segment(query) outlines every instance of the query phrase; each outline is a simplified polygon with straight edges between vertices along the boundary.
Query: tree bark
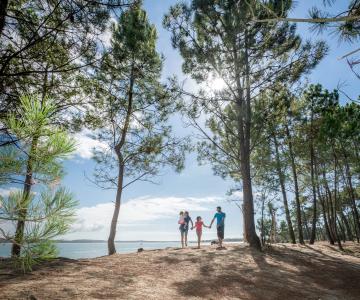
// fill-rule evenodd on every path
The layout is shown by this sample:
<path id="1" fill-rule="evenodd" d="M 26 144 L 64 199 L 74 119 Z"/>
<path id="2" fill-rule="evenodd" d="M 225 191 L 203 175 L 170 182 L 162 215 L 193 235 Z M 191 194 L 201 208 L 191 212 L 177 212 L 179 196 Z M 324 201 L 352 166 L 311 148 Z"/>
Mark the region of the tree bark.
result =
<path id="1" fill-rule="evenodd" d="M 311 133 L 310 157 L 311 171 L 312 195 L 313 193 L 313 213 L 312 226 L 310 240 L 309 244 L 314 244 L 316 236 L 316 232 L 317 214 L 317 206 L 316 191 L 315 172 L 314 168 L 315 162 L 315 157 L 313 141 L 313 136 Z M 311 130 L 312 132 L 312 127 Z"/>
<path id="2" fill-rule="evenodd" d="M 333 205 L 332 194 L 328 185 L 327 178 L 326 180 L 325 168 L 323 171 L 323 177 L 324 185 L 326 193 L 326 204 L 327 212 L 329 223 L 329 227 L 333 242 L 333 244 L 330 239 L 330 243 L 335 245 L 335 241 L 337 240 L 336 232 L 334 230 L 334 222 L 333 209 Z"/>
<path id="3" fill-rule="evenodd" d="M 252 185 L 250 167 L 250 139 L 251 117 L 251 102 L 249 68 L 247 42 L 247 32 L 245 29 L 244 65 L 245 63 L 245 89 L 241 86 L 240 77 L 241 75 L 238 66 L 236 41 L 234 41 L 234 49 L 235 69 L 237 81 L 237 88 L 238 96 L 236 101 L 237 119 L 239 145 L 240 143 L 239 149 L 241 169 L 241 174 L 243 187 L 244 209 L 244 225 L 246 233 L 246 239 L 250 246 L 259 250 L 261 249 L 261 245 L 260 240 L 256 233 L 254 218 L 254 207 L 252 189 Z M 245 96 L 244 98 L 243 90 L 245 90 Z"/>
<path id="4" fill-rule="evenodd" d="M 333 238 L 330 230 L 329 227 L 328 219 L 325 207 L 325 202 L 323 198 L 320 194 L 319 188 L 317 188 L 318 197 L 321 204 L 324 221 L 324 223 L 326 234 L 330 243 L 331 244 L 333 245 L 334 244 L 334 240 Z"/>
<path id="5" fill-rule="evenodd" d="M 276 136 L 273 132 L 273 140 L 275 148 L 276 168 L 278 175 L 280 185 L 282 194 L 285 212 L 287 224 L 288 225 L 289 235 L 290 239 L 293 244 L 296 244 L 296 240 L 291 219 L 290 212 L 289 210 L 287 196 L 285 186 L 285 181 L 283 172 L 281 167 L 278 141 L 277 140 Z"/>
<path id="6" fill-rule="evenodd" d="M 351 199 L 351 204 L 355 222 L 356 226 L 355 225 L 357 240 L 359 243 L 360 237 L 360 219 L 358 210 L 356 204 L 356 198 L 352 182 L 352 177 L 349 164 L 347 158 L 346 153 L 343 149 L 344 152 L 345 160 L 345 168 L 348 185 L 350 197 Z"/>
<path id="7" fill-rule="evenodd" d="M 347 235 L 349 241 L 354 241 L 354 239 L 350 225 L 342 209 L 340 207 L 339 212 L 339 214 L 342 221 L 343 222 L 346 229 Z"/>
<path id="8" fill-rule="evenodd" d="M 28 202 L 30 195 L 32 185 L 33 173 L 33 162 L 38 142 L 38 138 L 36 135 L 32 140 L 31 146 L 27 163 L 26 173 L 21 202 L 17 207 L 18 213 L 18 219 L 15 234 L 15 243 L 12 244 L 12 248 L 11 253 L 13 257 L 19 257 L 21 253 L 21 247 L 23 240 L 25 224 L 26 216 L 27 216 Z"/>
<path id="9" fill-rule="evenodd" d="M 0 3 L 0 38 L 3 30 L 5 26 L 5 21 L 7 10 L 8 4 L 8 0 L 1 0 Z"/>
<path id="10" fill-rule="evenodd" d="M 124 126 L 121 133 L 121 137 L 119 143 L 115 145 L 115 151 L 118 158 L 119 164 L 119 168 L 117 186 L 117 191 L 115 201 L 115 206 L 111 223 L 110 229 L 110 233 L 108 239 L 108 254 L 111 255 L 116 253 L 115 240 L 116 234 L 116 230 L 121 203 L 121 199 L 123 188 L 123 182 L 125 166 L 124 160 L 121 152 L 124 145 L 126 141 L 126 138 L 130 124 L 130 118 L 132 113 L 133 99 L 133 91 L 135 79 L 134 76 L 134 62 L 131 70 L 130 79 L 128 97 L 128 102 Z"/>
<path id="11" fill-rule="evenodd" d="M 337 206 L 338 200 L 337 202 L 338 195 L 337 197 L 338 181 L 337 171 L 338 161 L 335 152 L 334 153 L 334 198 L 334 204 L 332 205 L 334 222 L 334 231 L 336 235 L 338 246 L 340 250 L 344 250 L 343 249 L 339 235 L 337 229 Z"/>
<path id="12" fill-rule="evenodd" d="M 293 150 L 292 139 L 289 129 L 288 124 L 285 124 L 285 131 L 288 141 L 289 154 L 290 156 L 292 173 L 293 173 L 294 186 L 295 190 L 296 210 L 297 218 L 297 222 L 299 241 L 300 244 L 305 244 L 304 241 L 303 235 L 302 220 L 301 213 L 300 196 L 298 183 L 297 172 L 294 154 Z"/>
<path id="13" fill-rule="evenodd" d="M 261 200 L 261 243 L 264 247 L 265 243 L 265 239 L 264 224 L 264 217 L 265 201 L 265 197 L 266 196 L 262 195 Z"/>
<path id="14" fill-rule="evenodd" d="M 115 202 L 115 206 L 112 219 L 110 228 L 110 232 L 108 240 L 108 254 L 111 255 L 116 253 L 115 240 L 116 234 L 116 230 L 118 219 L 120 209 L 122 192 L 123 190 L 123 183 L 124 169 L 124 165 L 120 163 L 119 166 L 118 179 L 117 186 L 117 190 Z M 119 160 L 121 160 L 121 155 L 119 152 L 118 157 L 119 155 Z"/>

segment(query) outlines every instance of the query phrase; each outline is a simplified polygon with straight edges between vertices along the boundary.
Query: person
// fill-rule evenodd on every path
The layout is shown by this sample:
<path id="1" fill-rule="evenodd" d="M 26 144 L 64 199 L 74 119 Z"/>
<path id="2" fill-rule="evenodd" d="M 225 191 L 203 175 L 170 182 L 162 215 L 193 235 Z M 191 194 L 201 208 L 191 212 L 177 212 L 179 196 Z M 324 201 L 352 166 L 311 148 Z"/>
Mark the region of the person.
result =
<path id="1" fill-rule="evenodd" d="M 181 235 L 181 240 L 182 248 L 184 248 L 184 240 L 185 230 L 186 232 L 185 227 L 184 212 L 182 211 L 180 211 L 179 216 L 178 224 L 180 225 L 179 228 Z"/>
<path id="2" fill-rule="evenodd" d="M 185 245 L 186 247 L 188 246 L 187 239 L 189 227 L 189 223 L 191 223 L 191 230 L 194 226 L 193 222 L 190 216 L 188 211 L 185 211 L 184 216 L 184 223 L 185 221 L 184 227 L 185 225 L 184 238 Z"/>
<path id="3" fill-rule="evenodd" d="M 210 227 L 204 224 L 201 217 L 199 215 L 196 219 L 195 225 L 194 227 L 196 228 L 196 232 L 198 240 L 198 249 L 200 249 L 201 238 L 202 234 L 202 228 L 203 226 L 207 228 L 211 228 Z"/>
<path id="4" fill-rule="evenodd" d="M 217 209 L 217 211 L 214 216 L 211 222 L 210 227 L 211 228 L 213 223 L 216 218 L 217 222 L 217 233 L 219 244 L 218 250 L 219 249 L 223 249 L 223 245 L 224 233 L 224 224 L 226 215 L 222 210 L 220 206 L 218 206 Z"/>
<path id="5" fill-rule="evenodd" d="M 180 211 L 179 215 L 179 219 L 178 224 L 182 225 L 183 224 L 185 223 L 184 218 L 184 212 L 182 211 Z"/>

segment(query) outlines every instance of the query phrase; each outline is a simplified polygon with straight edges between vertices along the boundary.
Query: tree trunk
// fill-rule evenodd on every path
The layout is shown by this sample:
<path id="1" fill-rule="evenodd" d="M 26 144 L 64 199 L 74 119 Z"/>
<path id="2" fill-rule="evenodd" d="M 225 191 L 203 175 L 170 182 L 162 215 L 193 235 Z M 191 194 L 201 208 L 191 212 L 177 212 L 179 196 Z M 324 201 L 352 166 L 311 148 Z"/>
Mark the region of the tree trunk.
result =
<path id="1" fill-rule="evenodd" d="M 33 175 L 33 162 L 38 142 L 38 138 L 39 137 L 35 136 L 32 141 L 27 163 L 26 173 L 21 202 L 17 207 L 18 213 L 18 219 L 15 234 L 15 239 L 14 237 L 15 242 L 12 244 L 12 248 L 11 253 L 13 257 L 19 257 L 21 253 L 21 245 L 23 240 L 25 224 L 27 215 L 28 202 L 30 195 L 32 185 Z"/>
<path id="2" fill-rule="evenodd" d="M 248 59 L 247 38 L 247 33 L 245 29 L 244 65 L 245 63 L 245 90 L 246 96 L 244 100 L 243 88 L 240 81 L 240 72 L 238 66 L 236 41 L 234 41 L 234 49 L 235 69 L 237 80 L 237 85 L 238 97 L 236 103 L 238 133 L 239 137 L 239 152 L 240 158 L 242 183 L 243 187 L 244 211 L 244 225 L 246 233 L 246 239 L 251 247 L 261 250 L 261 245 L 260 240 L 256 233 L 254 218 L 254 208 L 251 177 L 250 166 L 250 146 L 251 112 L 250 76 L 249 78 L 250 71 Z"/>
<path id="3" fill-rule="evenodd" d="M 339 214 L 341 219 L 345 226 L 349 242 L 350 241 L 354 241 L 354 239 L 350 225 L 342 209 L 340 207 Z"/>
<path id="4" fill-rule="evenodd" d="M 323 198 L 320 194 L 319 188 L 317 188 L 318 197 L 320 201 L 321 204 L 324 221 L 324 223 L 326 234 L 330 243 L 331 244 L 333 245 L 334 244 L 334 240 L 330 231 L 329 226 L 328 219 L 325 207 L 325 202 Z"/>
<path id="5" fill-rule="evenodd" d="M 7 10 L 8 4 L 8 0 L 1 0 L 0 3 L 0 38 L 3 30 L 5 26 L 5 21 Z"/>
<path id="6" fill-rule="evenodd" d="M 241 169 L 242 177 L 243 188 L 244 206 L 244 213 L 245 217 L 244 219 L 244 223 L 246 234 L 246 239 L 251 247 L 253 247 L 257 249 L 261 249 L 260 241 L 257 235 L 255 230 L 254 213 L 253 198 L 252 191 L 252 187 L 249 164 L 249 157 L 245 150 L 242 157 L 242 165 Z"/>
<path id="7" fill-rule="evenodd" d="M 261 243 L 264 247 L 265 243 L 265 239 L 264 224 L 264 217 L 265 201 L 265 197 L 266 196 L 262 195 L 261 200 L 262 201 L 261 204 L 262 204 L 261 207 Z"/>
<path id="8" fill-rule="evenodd" d="M 290 156 L 292 173 L 293 173 L 294 186 L 295 190 L 296 209 L 297 219 L 297 223 L 299 239 L 299 243 L 301 244 L 305 244 L 304 241 L 303 235 L 302 220 L 301 213 L 300 196 L 298 182 L 296 165 L 293 151 L 293 147 L 290 133 L 289 128 L 287 123 L 285 126 L 285 130 L 288 141 L 289 154 Z"/>
<path id="9" fill-rule="evenodd" d="M 337 216 L 337 222 L 339 226 L 341 234 L 341 237 L 344 244 L 346 241 L 346 233 L 342 223 L 341 222 L 337 214 L 336 218 Z"/>
<path id="10" fill-rule="evenodd" d="M 345 168 L 347 180 L 348 182 L 349 192 L 351 200 L 351 204 L 355 222 L 356 224 L 355 228 L 356 230 L 357 241 L 359 242 L 360 238 L 360 219 L 358 210 L 356 204 L 356 198 L 352 182 L 352 177 L 349 164 L 348 163 L 346 154 L 344 151 L 345 159 Z"/>
<path id="11" fill-rule="evenodd" d="M 315 172 L 314 168 L 315 162 L 315 157 L 313 141 L 313 137 L 311 137 L 311 144 L 310 151 L 311 163 L 310 161 L 311 167 L 311 181 L 312 185 L 313 203 L 313 213 L 312 226 L 310 240 L 309 244 L 314 244 L 316 236 L 316 232 L 317 214 L 317 206 L 316 191 Z"/>
<path id="12" fill-rule="evenodd" d="M 115 202 L 115 206 L 110 228 L 110 232 L 108 240 L 108 254 L 111 255 L 116 253 L 115 243 L 116 231 L 121 202 L 121 198 L 123 187 L 123 182 L 125 166 L 124 160 L 121 151 L 126 141 L 126 138 L 130 124 L 130 118 L 132 113 L 133 99 L 133 90 L 135 81 L 134 72 L 134 64 L 133 62 L 131 71 L 128 95 L 128 99 L 126 115 L 124 125 L 121 132 L 121 137 L 119 143 L 115 145 L 115 151 L 118 158 L 119 163 L 119 167 L 117 187 L 117 192 Z"/>
<path id="13" fill-rule="evenodd" d="M 115 242 L 116 233 L 116 229 L 117 225 L 121 202 L 121 199 L 123 187 L 124 165 L 125 164 L 120 163 L 119 165 L 119 169 L 117 187 L 117 191 L 116 195 L 115 206 L 113 215 L 110 228 L 110 232 L 108 240 L 108 254 L 111 255 L 116 253 Z M 122 154 L 118 153 L 118 158 L 120 162 L 122 159 L 121 155 Z"/>
<path id="14" fill-rule="evenodd" d="M 303 221 L 302 223 L 305 229 L 304 232 L 305 233 L 304 236 L 304 240 L 308 240 L 310 237 L 310 230 L 308 224 L 308 220 L 305 212 L 303 208 L 302 209 L 302 221 Z"/>
<path id="15" fill-rule="evenodd" d="M 337 227 L 337 202 L 338 204 L 337 198 L 338 180 L 337 171 L 337 167 L 338 163 L 337 162 L 337 158 L 335 152 L 334 153 L 334 198 L 334 203 L 332 207 L 333 211 L 334 225 L 334 230 L 336 235 L 338 246 L 340 250 L 343 250 L 343 247 L 342 247 L 340 238 L 338 234 Z"/>
<path id="16" fill-rule="evenodd" d="M 320 194 L 319 177 L 318 165 L 316 161 L 314 167 L 314 168 L 316 180 L 316 189 L 317 195 L 321 205 L 323 216 L 326 235 L 331 245 L 332 244 L 333 245 L 334 244 L 334 240 L 332 236 L 331 232 L 329 228 L 328 218 L 326 213 L 326 209 L 325 202 L 321 193 Z"/>
<path id="17" fill-rule="evenodd" d="M 332 205 L 333 207 L 332 201 L 333 203 L 332 196 L 331 191 L 330 191 L 326 177 L 325 170 L 324 168 L 323 173 L 323 177 L 326 194 L 326 204 L 327 212 L 329 223 L 329 227 L 332 238 L 332 242 L 330 239 L 330 243 L 335 245 L 335 241 L 337 240 L 336 234 L 334 230 L 334 221 L 333 212 Z"/>
<path id="18" fill-rule="evenodd" d="M 287 224 L 288 225 L 289 235 L 290 239 L 293 244 L 296 244 L 296 240 L 291 219 L 290 213 L 288 205 L 287 194 L 286 194 L 284 174 L 283 174 L 280 161 L 280 156 L 279 152 L 277 139 L 275 133 L 273 133 L 273 139 L 275 148 L 276 164 L 276 168 L 278 175 L 280 185 L 282 194 L 285 212 Z"/>
<path id="19" fill-rule="evenodd" d="M 276 243 L 277 239 L 276 232 L 277 225 L 276 220 L 276 213 L 275 209 L 272 209 L 271 214 L 272 219 L 271 234 L 271 241 L 272 243 Z"/>

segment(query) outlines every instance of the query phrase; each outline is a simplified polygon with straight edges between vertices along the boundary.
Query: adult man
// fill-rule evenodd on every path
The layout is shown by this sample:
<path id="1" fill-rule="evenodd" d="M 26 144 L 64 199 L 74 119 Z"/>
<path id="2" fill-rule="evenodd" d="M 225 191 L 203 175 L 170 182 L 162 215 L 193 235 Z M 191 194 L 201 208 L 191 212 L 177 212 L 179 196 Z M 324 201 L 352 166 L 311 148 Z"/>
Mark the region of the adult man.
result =
<path id="1" fill-rule="evenodd" d="M 214 216 L 214 217 L 211 222 L 210 227 L 211 228 L 213 223 L 216 218 L 217 222 L 217 233 L 219 244 L 219 249 L 222 249 L 223 247 L 222 243 L 224 238 L 224 223 L 226 215 L 224 212 L 223 213 L 220 206 L 217 207 L 217 211 Z"/>
<path id="2" fill-rule="evenodd" d="M 187 238 L 188 236 L 188 232 L 189 228 L 191 228 L 192 229 L 194 226 L 193 222 L 190 216 L 188 211 L 185 211 L 184 216 L 184 234 L 185 244 L 186 248 L 188 246 L 188 242 Z M 191 223 L 191 227 L 189 225 L 189 223 Z"/>

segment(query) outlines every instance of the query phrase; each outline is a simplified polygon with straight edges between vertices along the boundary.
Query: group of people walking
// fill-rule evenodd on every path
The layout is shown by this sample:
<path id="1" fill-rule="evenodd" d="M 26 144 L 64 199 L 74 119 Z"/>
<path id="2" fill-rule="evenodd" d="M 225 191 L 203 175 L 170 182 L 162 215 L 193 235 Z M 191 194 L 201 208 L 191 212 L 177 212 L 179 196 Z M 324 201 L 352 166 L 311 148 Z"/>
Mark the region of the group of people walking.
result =
<path id="1" fill-rule="evenodd" d="M 216 212 L 209 226 L 205 225 L 200 215 L 197 217 L 195 222 L 195 224 L 190 216 L 188 211 L 181 211 L 180 214 L 178 224 L 180 225 L 179 228 L 181 235 L 181 240 L 182 248 L 187 247 L 188 243 L 188 233 L 189 229 L 193 230 L 195 227 L 197 236 L 198 248 L 200 248 L 203 227 L 211 229 L 211 227 L 216 219 L 217 226 L 216 224 L 218 241 L 219 246 L 218 249 L 223 249 L 224 231 L 224 225 L 226 214 L 222 210 L 220 206 L 216 207 Z"/>

